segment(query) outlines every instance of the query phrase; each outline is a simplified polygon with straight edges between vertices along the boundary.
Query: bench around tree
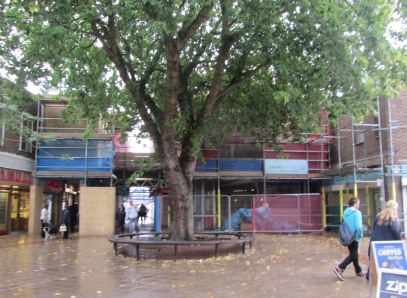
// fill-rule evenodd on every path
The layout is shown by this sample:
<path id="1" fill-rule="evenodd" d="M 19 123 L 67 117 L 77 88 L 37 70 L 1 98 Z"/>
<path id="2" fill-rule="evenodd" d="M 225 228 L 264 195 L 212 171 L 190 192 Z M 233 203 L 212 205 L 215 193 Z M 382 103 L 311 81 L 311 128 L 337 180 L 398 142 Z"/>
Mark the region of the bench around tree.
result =
<path id="1" fill-rule="evenodd" d="M 245 254 L 245 245 L 248 243 L 252 249 L 252 243 L 255 237 L 248 233 L 238 233 L 218 232 L 214 231 L 212 232 L 200 232 L 196 233 L 196 240 L 188 240 L 176 241 L 168 239 L 168 233 L 149 232 L 133 233 L 117 235 L 113 235 L 108 238 L 109 241 L 113 243 L 113 247 L 116 255 L 118 254 L 118 244 L 130 244 L 136 246 L 136 257 L 138 261 L 140 258 L 140 247 L 153 245 L 158 246 L 174 246 L 174 262 L 178 256 L 178 246 L 208 245 L 213 245 L 215 249 L 214 253 L 215 257 L 218 257 L 218 253 L 219 245 L 231 243 L 242 245 L 242 254 Z M 213 239 L 208 239 L 199 235 L 207 236 L 212 235 L 216 237 Z M 220 238 L 217 236 L 231 236 L 236 238 Z M 150 239 L 146 240 L 144 236 L 154 236 Z"/>

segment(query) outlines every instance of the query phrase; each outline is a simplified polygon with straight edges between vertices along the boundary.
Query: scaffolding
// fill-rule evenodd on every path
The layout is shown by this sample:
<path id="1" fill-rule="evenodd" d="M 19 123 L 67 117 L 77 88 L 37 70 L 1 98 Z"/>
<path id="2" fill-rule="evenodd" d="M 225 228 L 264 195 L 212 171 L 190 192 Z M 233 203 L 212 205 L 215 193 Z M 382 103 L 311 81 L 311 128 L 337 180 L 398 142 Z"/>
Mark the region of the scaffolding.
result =
<path id="1" fill-rule="evenodd" d="M 57 102 L 49 99 L 38 101 L 38 110 L 37 133 L 42 136 L 47 140 L 37 142 L 37 148 L 35 156 L 35 175 L 37 178 L 50 179 L 65 179 L 70 178 L 83 179 L 86 186 L 88 178 L 98 178 L 111 179 L 113 166 L 114 148 L 112 136 L 113 129 L 105 126 L 99 123 L 89 138 L 84 139 L 83 136 L 87 131 L 89 123 L 88 119 L 80 119 L 72 123 L 68 123 L 61 118 L 61 112 L 67 106 L 67 102 Z"/>
<path id="2" fill-rule="evenodd" d="M 352 117 L 338 122 L 336 130 L 332 132 L 330 146 L 334 149 L 333 153 L 336 164 L 331 163 L 329 169 L 322 172 L 323 176 L 330 179 L 324 181 L 324 186 L 330 188 L 328 196 L 332 199 L 324 199 L 326 211 L 327 227 L 337 227 L 343 215 L 343 211 L 347 204 L 346 198 L 352 196 L 363 197 L 362 204 L 364 211 L 364 221 L 368 228 L 371 228 L 375 215 L 384 208 L 385 198 L 396 200 L 397 194 L 395 182 L 395 176 L 402 176 L 404 167 L 394 165 L 393 129 L 400 128 L 392 125 L 391 105 L 390 100 L 382 98 L 376 98 L 375 103 L 377 110 L 377 116 L 369 115 L 359 122 Z M 339 193 L 339 198 L 332 197 L 334 193 Z M 404 221 L 404 216 L 400 216 L 401 220 Z M 329 220 L 333 216 L 336 220 Z M 357 192 L 364 189 L 363 193 Z"/>
<path id="3" fill-rule="evenodd" d="M 193 178 L 197 182 L 214 181 L 211 191 L 221 196 L 221 188 L 235 188 L 244 184 L 255 184 L 257 193 L 273 193 L 274 189 L 267 189 L 272 180 L 280 185 L 296 182 L 304 184 L 301 190 L 305 192 L 312 192 L 312 183 L 319 183 L 323 186 L 321 190 L 323 200 L 326 204 L 323 209 L 325 220 L 331 216 L 342 217 L 344 204 L 344 195 L 349 196 L 351 191 L 358 197 L 358 189 L 365 187 L 367 223 L 371 224 L 372 214 L 376 214 L 372 208 L 369 190 L 373 187 L 380 191 L 379 200 L 383 206 L 386 193 L 391 193 L 391 198 L 396 199 L 395 176 L 402 176 L 407 169 L 402 165 L 394 165 L 394 158 L 392 117 L 389 103 L 377 97 L 376 101 L 378 117 L 366 116 L 363 122 L 357 122 L 353 117 L 348 121 L 339 121 L 336 130 L 326 130 L 317 135 L 309 135 L 305 144 L 282 142 L 283 153 L 264 144 L 246 143 L 239 139 L 228 140 L 222 148 L 214 149 L 202 148 L 202 159 L 197 162 Z M 128 179 L 137 168 L 134 160 L 148 157 L 154 150 L 151 143 L 147 145 L 130 135 L 124 143 L 120 143 L 120 135 L 115 132 L 114 128 L 108 128 L 100 124 L 90 140 L 81 140 L 88 124 L 86 119 L 79 120 L 75 123 L 66 123 L 59 117 L 65 103 L 59 104 L 47 99 L 40 102 L 38 112 L 41 119 L 37 125 L 38 132 L 44 134 L 54 133 L 61 145 L 54 143 L 47 144 L 41 143 L 36 158 L 36 176 L 42 178 L 54 177 L 59 172 L 60 177 L 79 177 L 84 179 L 102 177 L 111 179 L 111 186 L 123 187 L 138 186 L 155 188 L 164 187 L 164 181 L 160 170 L 157 166 L 152 177 L 145 177 L 130 182 Z M 327 186 L 331 186 L 331 192 L 339 192 L 338 210 L 329 210 L 330 204 L 325 196 L 331 195 L 325 191 Z M 66 163 L 71 159 L 86 162 L 77 166 Z M 52 168 L 51 159 L 57 161 L 62 171 Z M 56 154 L 62 147 L 71 152 L 66 157 L 62 153 Z M 88 164 L 91 159 L 100 167 L 97 171 Z M 83 167 L 85 175 L 76 176 L 72 174 Z M 64 144 L 64 142 L 79 143 L 83 141 L 83 145 Z M 390 188 L 384 183 L 391 178 Z M 107 156 L 110 164 L 103 163 Z M 99 146 L 103 142 L 110 145 Z M 331 163 L 334 158 L 338 164 Z M 72 152 L 81 152 L 79 156 Z M 387 110 L 382 107 L 387 103 Z M 93 151 L 97 156 L 90 156 Z M 276 163 L 269 165 L 271 160 Z"/>

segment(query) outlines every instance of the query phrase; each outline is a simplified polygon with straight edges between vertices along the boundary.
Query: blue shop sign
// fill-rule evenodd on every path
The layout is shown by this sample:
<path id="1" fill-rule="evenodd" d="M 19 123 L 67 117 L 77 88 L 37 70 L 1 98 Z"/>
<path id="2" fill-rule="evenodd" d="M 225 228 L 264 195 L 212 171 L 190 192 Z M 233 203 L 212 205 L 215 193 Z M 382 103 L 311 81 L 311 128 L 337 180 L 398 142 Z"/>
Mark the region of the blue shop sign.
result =
<path id="1" fill-rule="evenodd" d="M 373 252 L 375 255 L 375 263 L 377 269 L 390 269 L 407 270 L 407 262 L 405 249 L 405 245 L 404 241 L 373 241 L 372 244 Z"/>
<path id="2" fill-rule="evenodd" d="M 379 276 L 376 297 L 385 298 L 396 298 L 407 297 L 407 271 L 400 270 L 382 269 L 378 269 Z"/>

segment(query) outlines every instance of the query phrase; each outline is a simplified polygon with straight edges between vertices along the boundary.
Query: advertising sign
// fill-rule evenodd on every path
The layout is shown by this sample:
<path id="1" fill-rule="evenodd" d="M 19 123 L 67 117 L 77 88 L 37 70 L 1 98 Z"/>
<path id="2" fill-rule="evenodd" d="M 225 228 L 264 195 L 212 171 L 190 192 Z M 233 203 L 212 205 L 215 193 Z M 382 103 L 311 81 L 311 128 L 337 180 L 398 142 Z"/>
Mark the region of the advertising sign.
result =
<path id="1" fill-rule="evenodd" d="M 307 160 L 281 159 L 266 159 L 265 162 L 265 174 L 292 174 L 296 175 L 298 174 L 303 175 L 307 175 L 308 173 L 308 162 Z"/>
<path id="2" fill-rule="evenodd" d="M 379 277 L 376 297 L 385 298 L 396 298 L 407 297 L 407 271 L 387 269 L 379 269 Z"/>
<path id="3" fill-rule="evenodd" d="M 4 183 L 10 182 L 14 182 L 24 184 L 32 184 L 32 174 L 29 172 L 22 171 L 9 169 L 5 168 L 0 168 L 0 182 L 6 182 Z"/>
<path id="4" fill-rule="evenodd" d="M 377 270 L 382 269 L 390 269 L 407 270 L 407 261 L 404 241 L 373 241 L 372 244 L 376 268 Z"/>

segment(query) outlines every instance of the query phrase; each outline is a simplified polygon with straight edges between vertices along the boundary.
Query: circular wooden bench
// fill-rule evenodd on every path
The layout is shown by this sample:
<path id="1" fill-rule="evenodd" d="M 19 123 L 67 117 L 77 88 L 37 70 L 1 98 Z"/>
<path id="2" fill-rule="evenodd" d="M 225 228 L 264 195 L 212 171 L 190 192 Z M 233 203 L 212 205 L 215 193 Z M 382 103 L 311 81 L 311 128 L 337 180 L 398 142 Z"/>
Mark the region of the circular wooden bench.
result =
<path id="1" fill-rule="evenodd" d="M 233 233 L 212 231 L 210 232 L 195 232 L 196 240 L 190 240 L 176 241 L 168 239 L 168 233 L 147 232 L 133 233 L 129 234 L 113 235 L 108 238 L 109 241 L 113 243 L 113 247 L 116 255 L 118 254 L 119 244 L 128 244 L 136 246 L 136 257 L 138 261 L 140 258 L 140 246 L 174 246 L 174 262 L 178 256 L 178 246 L 208 245 L 214 245 L 214 256 L 218 258 L 218 249 L 221 244 L 240 244 L 242 247 L 242 254 L 245 254 L 245 248 L 248 243 L 252 249 L 252 243 L 254 240 L 254 236 L 248 233 Z M 210 238 L 207 236 L 215 236 L 215 238 Z M 221 238 L 218 236 L 224 236 L 228 238 Z M 146 239 L 147 235 L 152 237 Z"/>

